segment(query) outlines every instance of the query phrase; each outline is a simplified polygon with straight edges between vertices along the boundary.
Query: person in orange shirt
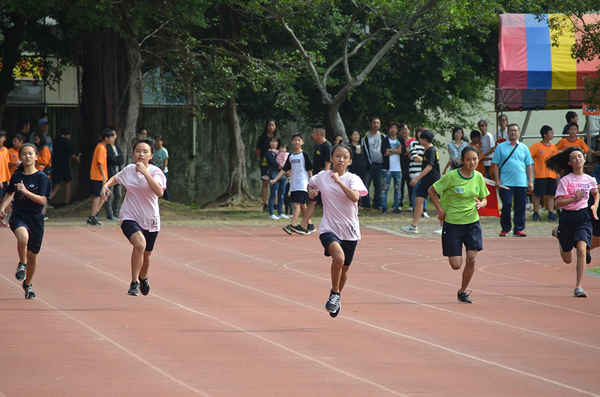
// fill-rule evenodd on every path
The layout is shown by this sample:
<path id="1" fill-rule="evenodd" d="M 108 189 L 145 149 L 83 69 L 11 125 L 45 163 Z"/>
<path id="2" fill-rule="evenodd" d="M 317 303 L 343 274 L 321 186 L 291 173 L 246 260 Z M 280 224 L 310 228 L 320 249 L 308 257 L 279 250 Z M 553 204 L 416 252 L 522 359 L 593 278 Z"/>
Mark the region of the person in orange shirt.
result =
<path id="1" fill-rule="evenodd" d="M 551 141 L 554 135 L 552 127 L 545 125 L 540 130 L 542 141 L 533 144 L 529 149 L 534 162 L 534 174 L 533 213 L 532 220 L 537 221 L 542 221 L 539 212 L 541 197 L 546 196 L 546 205 L 549 212 L 548 216 L 548 220 L 556 222 L 557 218 L 554 213 L 554 197 L 556 190 L 556 172 L 549 169 L 546 165 L 546 159 L 547 159 L 559 153 L 559 149 Z"/>
<path id="2" fill-rule="evenodd" d="M 478 150 L 479 154 L 479 162 L 475 170 L 481 173 L 485 178 L 486 174 L 486 171 L 484 163 L 484 157 L 481 145 L 481 132 L 478 130 L 472 130 L 470 134 L 471 141 L 470 145 L 474 146 Z"/>
<path id="3" fill-rule="evenodd" d="M 102 205 L 101 188 L 107 181 L 107 145 L 114 145 L 116 136 L 115 131 L 107 128 L 101 132 L 101 142 L 97 144 L 93 156 L 90 172 L 90 178 L 92 182 L 94 197 L 91 210 L 90 215 L 87 221 L 87 225 L 102 225 L 98 218 L 98 212 Z"/>
<path id="4" fill-rule="evenodd" d="M 577 133 L 579 132 L 579 127 L 576 122 L 572 122 L 568 124 L 568 129 L 569 137 L 562 138 L 556 145 L 557 149 L 561 152 L 569 147 L 581 147 L 586 155 L 589 150 L 589 147 L 582 139 L 577 137 Z"/>
<path id="5" fill-rule="evenodd" d="M 9 149 L 4 147 L 4 142 L 6 141 L 7 137 L 6 131 L 0 129 L 0 201 L 4 196 L 7 188 L 9 184 L 10 179 L 9 162 Z M 8 225 L 5 221 L 0 222 L 0 226 L 5 227 Z"/>
<path id="6" fill-rule="evenodd" d="M 35 169 L 42 171 L 47 175 L 49 175 L 51 168 L 52 158 L 50 150 L 48 146 L 42 143 L 44 138 L 40 136 L 40 133 L 35 133 L 34 138 L 34 143 L 39 153 L 37 158 L 35 162 Z"/>
<path id="7" fill-rule="evenodd" d="M 9 149 L 9 169 L 11 176 L 16 171 L 18 167 L 21 163 L 19 156 L 19 151 L 25 140 L 25 136 L 21 133 L 16 133 L 12 140 L 12 148 Z"/>

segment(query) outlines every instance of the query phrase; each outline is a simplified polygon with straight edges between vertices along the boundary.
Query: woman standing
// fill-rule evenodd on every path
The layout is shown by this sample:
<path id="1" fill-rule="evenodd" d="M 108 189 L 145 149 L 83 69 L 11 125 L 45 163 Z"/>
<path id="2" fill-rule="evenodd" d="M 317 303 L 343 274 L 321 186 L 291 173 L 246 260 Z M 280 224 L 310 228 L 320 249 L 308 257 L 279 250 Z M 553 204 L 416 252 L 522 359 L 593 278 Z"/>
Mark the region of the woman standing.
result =
<path id="1" fill-rule="evenodd" d="M 445 174 L 450 165 L 453 160 L 461 158 L 461 154 L 463 149 L 468 146 L 468 143 L 463 139 L 464 135 L 464 130 L 460 127 L 455 127 L 452 132 L 453 141 L 448 144 L 448 150 L 450 158 L 447 164 L 444 169 L 443 174 Z"/>

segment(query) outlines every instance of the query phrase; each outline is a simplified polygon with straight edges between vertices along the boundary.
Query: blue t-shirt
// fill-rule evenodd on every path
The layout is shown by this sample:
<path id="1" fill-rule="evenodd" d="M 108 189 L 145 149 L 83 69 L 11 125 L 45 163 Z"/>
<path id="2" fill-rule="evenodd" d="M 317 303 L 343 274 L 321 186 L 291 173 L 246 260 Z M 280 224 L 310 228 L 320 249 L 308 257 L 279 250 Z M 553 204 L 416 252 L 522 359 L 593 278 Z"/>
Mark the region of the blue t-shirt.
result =
<path id="1" fill-rule="evenodd" d="M 510 154 L 514 148 L 509 141 L 506 141 L 501 143 L 497 146 L 493 156 L 492 163 L 502 167 L 500 171 L 500 181 L 502 185 L 509 187 L 528 187 L 528 182 L 527 171 L 526 167 L 533 164 L 533 160 L 527 146 L 522 143 L 518 143 L 514 152 L 511 157 Z"/>
<path id="2" fill-rule="evenodd" d="M 42 214 L 43 205 L 34 202 L 21 193 L 16 190 L 16 184 L 22 182 L 26 186 L 27 190 L 37 195 L 49 197 L 51 193 L 51 182 L 49 177 L 41 171 L 38 171 L 31 175 L 27 175 L 20 171 L 16 171 L 12 176 L 6 192 L 7 194 L 15 192 L 14 199 L 12 203 L 13 209 L 17 212 L 33 214 L 37 213 Z"/>

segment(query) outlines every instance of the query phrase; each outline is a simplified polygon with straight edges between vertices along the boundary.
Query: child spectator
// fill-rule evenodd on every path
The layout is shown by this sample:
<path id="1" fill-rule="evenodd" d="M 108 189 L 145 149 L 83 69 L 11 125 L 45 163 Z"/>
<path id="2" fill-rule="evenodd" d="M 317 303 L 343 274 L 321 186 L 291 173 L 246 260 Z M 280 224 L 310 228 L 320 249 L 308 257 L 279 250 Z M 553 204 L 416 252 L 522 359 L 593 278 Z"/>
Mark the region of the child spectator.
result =
<path id="1" fill-rule="evenodd" d="M 423 127 L 418 127 L 415 131 L 415 139 L 410 143 L 409 150 L 410 163 L 409 164 L 409 176 L 410 180 L 416 178 L 420 173 L 422 169 L 421 165 L 423 161 L 424 147 L 419 143 L 420 133 L 426 129 Z M 411 189 L 410 204 L 408 211 L 413 211 L 415 206 L 416 193 L 421 181 L 419 180 L 415 186 Z M 423 204 L 423 212 L 422 216 L 429 219 L 429 216 L 426 211 L 427 205 L 427 200 L 425 200 Z"/>
<path id="2" fill-rule="evenodd" d="M 39 133 L 34 133 L 34 142 L 38 152 L 37 159 L 35 164 L 35 168 L 43 172 L 47 175 L 50 175 L 52 171 L 51 164 L 52 166 L 52 156 L 49 147 L 45 144 L 45 140 L 43 135 Z"/>
<path id="3" fill-rule="evenodd" d="M 149 163 L 153 156 L 155 144 L 151 138 L 139 138 L 133 141 L 133 158 L 136 163 L 129 165 L 110 179 L 101 189 L 101 196 L 105 201 L 110 194 L 110 187 L 120 184 L 126 188 L 126 194 L 120 211 L 121 229 L 133 247 L 131 259 L 131 273 L 132 277 L 128 294 L 137 297 L 140 289 L 143 295 L 148 295 L 150 288 L 148 273 L 151 260 L 151 256 L 160 227 L 160 216 L 158 200 L 162 195 L 166 186 L 166 178 L 159 168 Z"/>
<path id="4" fill-rule="evenodd" d="M 486 120 L 483 119 L 478 122 L 478 127 L 481 133 L 481 148 L 483 152 L 483 161 L 486 173 L 485 172 L 484 177 L 491 178 L 490 169 L 491 165 L 491 161 L 495 148 L 495 143 L 493 135 L 487 131 L 488 127 L 488 124 Z"/>
<path id="5" fill-rule="evenodd" d="M 322 195 L 323 209 L 323 216 L 319 228 L 319 237 L 324 249 L 324 256 L 332 256 L 331 275 L 332 287 L 325 308 L 329 312 L 331 317 L 336 317 L 341 309 L 340 295 L 347 280 L 347 274 L 353 259 L 358 240 L 361 239 L 358 215 L 358 202 L 360 197 L 368 194 L 366 187 L 360 177 L 345 171 L 352 159 L 352 149 L 344 143 L 333 147 L 331 159 L 333 170 L 323 170 L 310 179 L 308 190 L 312 199 L 318 194 Z"/>
<path id="6" fill-rule="evenodd" d="M 489 193 L 481 173 L 477 171 L 477 167 L 480 162 L 480 150 L 472 146 L 467 146 L 461 153 L 462 166 L 446 174 L 429 188 L 428 194 L 438 213 L 437 218 L 443 222 L 442 247 L 444 256 L 448 258 L 450 266 L 455 270 L 459 270 L 463 265 L 462 250 L 463 243 L 466 250 L 465 267 L 463 271 L 461 286 L 457 293 L 458 301 L 466 303 L 474 303 L 467 288 L 474 274 L 477 252 L 483 249 L 482 232 L 479 222 L 478 210 L 486 206 Z"/>
<path id="7" fill-rule="evenodd" d="M 578 116 L 576 112 L 572 111 L 568 111 L 566 114 L 566 123 L 568 123 L 564 126 L 562 136 L 567 135 L 569 134 L 568 130 L 571 123 L 578 123 Z"/>
<path id="8" fill-rule="evenodd" d="M 269 182 L 273 186 L 286 172 L 291 171 L 290 186 L 291 199 L 293 203 L 293 214 L 291 223 L 283 228 L 285 232 L 291 235 L 293 229 L 299 228 L 305 230 L 299 225 L 294 225 L 297 221 L 302 210 L 303 214 L 306 208 L 307 195 L 307 185 L 309 180 L 312 175 L 312 164 L 309 155 L 301 149 L 304 143 L 301 133 L 295 133 L 292 137 L 291 143 L 294 148 L 293 153 L 288 157 L 287 161 L 276 177 Z"/>
<path id="9" fill-rule="evenodd" d="M 420 133 L 419 142 L 424 148 L 423 160 L 421 166 L 422 171 L 416 177 L 411 180 L 410 184 L 414 187 L 420 181 L 422 181 L 417 190 L 413 215 L 413 222 L 407 226 L 400 228 L 408 233 L 418 233 L 418 223 L 423 211 L 424 203 L 428 196 L 428 190 L 436 181 L 440 179 L 439 155 L 432 143 L 435 135 L 430 130 L 426 130 Z M 436 234 L 442 234 L 442 225 L 433 232 Z"/>
<path id="10" fill-rule="evenodd" d="M 21 133 L 16 133 L 12 140 L 12 148 L 9 149 L 9 169 L 11 176 L 16 170 L 21 163 L 19 156 L 19 151 L 21 147 L 25 141 L 25 136 Z"/>
<path id="11" fill-rule="evenodd" d="M 4 197 L 6 189 L 10 180 L 9 159 L 10 158 L 9 151 L 4 145 L 5 140 L 6 142 L 7 136 L 6 131 L 0 129 L 0 200 Z"/>
<path id="12" fill-rule="evenodd" d="M 100 139 L 102 140 L 97 145 L 94 152 L 90 172 L 90 180 L 92 181 L 92 185 L 94 197 L 91 210 L 90 215 L 87 221 L 87 225 L 102 225 L 98 218 L 98 213 L 102 205 L 101 191 L 103 186 L 107 181 L 107 146 L 114 144 L 116 134 L 115 134 L 114 130 L 107 128 L 102 131 Z M 134 138 L 133 143 L 138 141 Z"/>
<path id="13" fill-rule="evenodd" d="M 542 141 L 533 144 L 529 149 L 534 162 L 534 177 L 533 210 L 532 221 L 541 221 L 539 210 L 540 204 L 542 197 L 546 196 L 546 205 L 549 212 L 548 216 L 548 220 L 556 222 L 557 218 L 554 213 L 554 197 L 556 190 L 556 173 L 546 167 L 546 160 L 554 155 L 558 154 L 558 148 L 551 142 L 554 134 L 552 127 L 545 125 L 540 130 Z"/>
<path id="14" fill-rule="evenodd" d="M 162 197 L 166 200 L 170 201 L 169 197 L 168 186 L 168 172 L 169 155 L 167 149 L 163 146 L 164 142 L 162 135 L 158 135 L 155 137 L 156 147 L 156 151 L 154 154 L 154 161 L 155 165 L 159 167 L 163 172 L 165 176 L 167 183 L 165 187 L 164 193 Z"/>
<path id="15" fill-rule="evenodd" d="M 110 178 L 118 173 L 122 164 L 124 163 L 124 157 L 118 145 L 116 145 L 116 140 L 118 137 L 114 128 L 107 127 L 115 132 L 113 144 L 107 146 L 107 162 L 108 178 Z M 121 186 L 118 184 L 110 188 L 111 194 L 104 205 L 108 222 L 109 221 L 119 221 L 119 209 L 121 198 Z"/>
<path id="16" fill-rule="evenodd" d="M 37 266 L 37 257 L 41 248 L 44 231 L 44 223 L 42 210 L 51 191 L 51 181 L 43 172 L 36 170 L 35 166 L 37 155 L 37 148 L 33 145 L 25 142 L 20 149 L 19 155 L 22 163 L 12 176 L 5 196 L 0 205 L 0 222 L 7 216 L 5 211 L 12 200 L 13 204 L 13 210 L 9 221 L 11 229 L 17 239 L 17 247 L 19 262 L 15 276 L 19 281 L 23 281 L 22 285 L 26 299 L 36 299 L 32 286 L 32 282 Z"/>
<path id="17" fill-rule="evenodd" d="M 476 170 L 484 176 L 486 175 L 486 170 L 483 162 L 484 158 L 483 154 L 481 138 L 481 132 L 477 130 L 472 130 L 470 134 L 471 141 L 470 145 L 474 147 L 478 150 L 480 160 L 478 163 Z"/>
<path id="18" fill-rule="evenodd" d="M 286 177 L 282 176 L 277 182 L 271 185 L 271 193 L 269 199 L 269 219 L 277 220 L 280 219 L 287 219 L 289 217 L 283 213 L 283 204 L 286 181 Z M 278 137 L 273 136 L 270 141 L 270 149 L 265 154 L 267 162 L 269 166 L 269 174 L 271 178 L 276 178 L 285 163 L 281 166 L 277 160 L 279 150 L 277 149 L 280 141 Z M 274 214 L 274 206 L 276 198 L 278 205 L 278 216 Z M 280 153 L 287 154 L 284 151 Z"/>
<path id="19" fill-rule="evenodd" d="M 563 151 L 569 147 L 578 147 L 582 149 L 585 155 L 589 151 L 589 147 L 582 139 L 577 137 L 577 133 L 579 132 L 579 128 L 577 122 L 572 122 L 568 124 L 568 132 L 569 136 L 561 139 L 556 145 L 556 147 L 559 151 Z"/>
<path id="20" fill-rule="evenodd" d="M 589 194 L 594 195 L 594 202 L 590 208 L 594 218 L 597 219 L 597 210 L 600 197 L 598 193 L 596 180 L 583 172 L 585 162 L 584 151 L 578 147 L 568 147 L 562 152 L 548 159 L 546 163 L 548 168 L 558 173 L 561 177 L 556 192 L 555 206 L 562 209 L 556 234 L 559 241 L 561 257 L 566 264 L 572 263 L 574 247 L 576 251 L 576 282 L 573 297 L 587 297 L 587 293 L 582 289 L 582 281 L 586 265 L 586 247 L 591 246 L 592 226 L 590 219 L 590 215 L 587 210 Z"/>
<path id="21" fill-rule="evenodd" d="M 273 149 L 272 152 L 276 154 L 276 158 L 275 161 L 282 167 L 284 166 L 286 161 L 289 156 L 289 150 L 287 145 L 283 143 L 280 143 L 280 141 L 278 138 L 279 145 L 278 149 Z"/>
<path id="22" fill-rule="evenodd" d="M 72 177 L 70 167 L 70 159 L 72 159 L 79 164 L 81 163 L 77 155 L 70 140 L 70 129 L 66 127 L 62 127 L 60 131 L 60 136 L 54 140 L 54 148 L 52 180 L 53 186 L 52 192 L 50 196 L 51 201 L 59 191 L 63 182 L 64 182 L 65 186 L 64 206 L 69 204 L 71 192 L 71 185 Z"/>

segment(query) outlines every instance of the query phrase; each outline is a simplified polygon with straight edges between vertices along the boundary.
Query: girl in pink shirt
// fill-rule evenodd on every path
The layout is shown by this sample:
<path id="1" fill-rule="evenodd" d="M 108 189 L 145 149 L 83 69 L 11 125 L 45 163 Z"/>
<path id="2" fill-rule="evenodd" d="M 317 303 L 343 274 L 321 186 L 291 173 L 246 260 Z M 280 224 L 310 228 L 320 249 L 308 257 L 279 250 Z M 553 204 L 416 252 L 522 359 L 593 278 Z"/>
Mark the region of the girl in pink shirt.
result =
<path id="1" fill-rule="evenodd" d="M 577 257 L 576 274 L 576 286 L 573 297 L 588 297 L 581 285 L 586 263 L 586 249 L 591 246 L 592 226 L 587 208 L 590 194 L 594 196 L 594 202 L 590 208 L 595 219 L 599 219 L 596 212 L 600 198 L 596 180 L 583 172 L 585 157 L 582 149 L 578 147 L 569 147 L 562 152 L 546 160 L 546 164 L 549 169 L 557 172 L 561 177 L 556 192 L 555 207 L 563 209 L 559 218 L 559 225 L 554 234 L 559 239 L 561 256 L 564 262 L 568 264 L 572 262 L 572 252 L 575 247 Z"/>
<path id="2" fill-rule="evenodd" d="M 323 170 L 309 180 L 308 192 L 311 198 L 321 193 L 323 205 L 323 215 L 319 230 L 319 237 L 325 250 L 324 255 L 332 257 L 331 273 L 332 285 L 330 295 L 325 307 L 332 317 L 336 317 L 341 309 L 340 294 L 347 280 L 347 273 L 353 258 L 357 242 L 361 238 L 358 217 L 358 201 L 361 196 L 365 196 L 369 193 L 362 180 L 356 175 L 346 171 L 347 166 L 351 163 L 352 151 L 350 147 L 344 144 L 333 146 L 331 158 L 333 170 Z"/>
<path id="3" fill-rule="evenodd" d="M 119 215 L 122 231 L 133 246 L 131 261 L 131 270 L 132 280 L 127 294 L 137 296 L 140 288 L 143 295 L 147 295 L 150 289 L 148 274 L 151 254 L 160 228 L 160 218 L 158 200 L 163 194 L 166 187 L 166 177 L 159 167 L 150 164 L 155 148 L 155 141 L 149 138 L 137 137 L 133 143 L 133 157 L 136 164 L 130 164 L 121 171 L 109 179 L 107 183 L 102 186 L 101 197 L 106 201 L 111 193 L 110 188 L 117 184 L 123 185 L 127 190 Z"/>

